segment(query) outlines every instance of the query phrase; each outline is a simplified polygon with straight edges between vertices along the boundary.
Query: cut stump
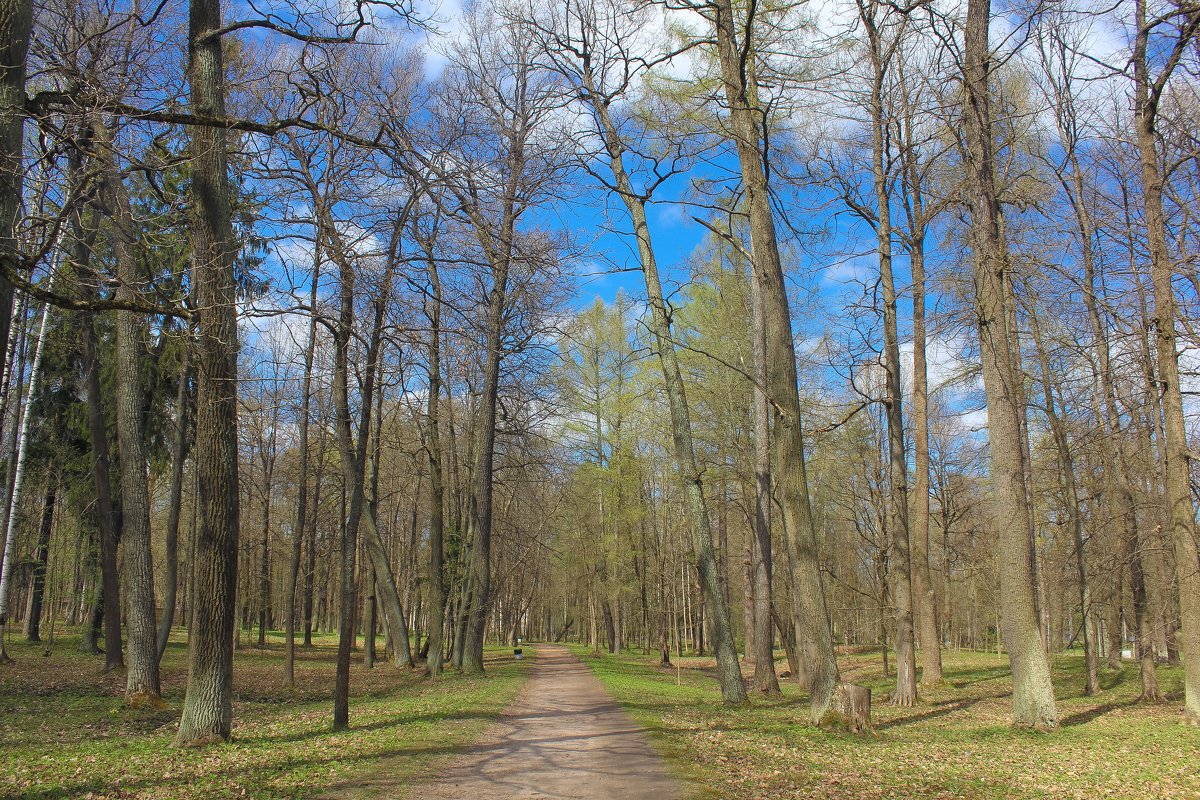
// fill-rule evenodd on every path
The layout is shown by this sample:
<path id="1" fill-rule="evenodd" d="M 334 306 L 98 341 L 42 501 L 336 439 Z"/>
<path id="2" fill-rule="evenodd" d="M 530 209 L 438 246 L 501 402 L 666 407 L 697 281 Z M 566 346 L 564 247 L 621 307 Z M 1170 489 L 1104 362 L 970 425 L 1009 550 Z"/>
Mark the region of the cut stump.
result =
<path id="1" fill-rule="evenodd" d="M 821 720 L 820 727 L 824 729 L 861 733 L 873 731 L 871 719 L 871 691 L 869 687 L 850 683 L 841 683 L 835 688 L 829 709 Z"/>

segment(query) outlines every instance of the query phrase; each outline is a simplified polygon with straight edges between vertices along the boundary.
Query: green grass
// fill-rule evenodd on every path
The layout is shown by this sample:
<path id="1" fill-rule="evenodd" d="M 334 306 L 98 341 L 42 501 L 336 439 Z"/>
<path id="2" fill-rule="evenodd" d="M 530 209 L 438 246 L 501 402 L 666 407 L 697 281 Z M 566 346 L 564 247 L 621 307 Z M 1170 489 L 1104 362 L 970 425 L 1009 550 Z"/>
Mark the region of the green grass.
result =
<path id="1" fill-rule="evenodd" d="M 907 709 L 893 708 L 881 699 L 891 686 L 883 677 L 878 654 L 841 657 L 844 678 L 873 688 L 876 734 L 868 736 L 827 734 L 808 725 L 807 695 L 786 679 L 782 700 L 757 699 L 747 708 L 723 708 L 716 682 L 709 673 L 711 659 L 679 658 L 681 669 L 661 670 L 649 656 L 593 656 L 587 648 L 576 648 L 601 681 L 644 727 L 677 773 L 706 798 L 804 798 L 860 800 L 871 798 L 1200 798 L 1200 731 L 1180 724 L 1182 673 L 1177 667 L 1159 668 L 1160 683 L 1171 702 L 1149 706 L 1135 703 L 1140 689 L 1136 665 L 1103 673 L 1104 692 L 1093 698 L 1082 697 L 1081 657 L 1072 654 L 1056 658 L 1054 672 L 1062 728 L 1047 735 L 1010 728 L 1011 687 L 1005 656 L 951 651 L 945 655 L 946 683 L 923 691 L 920 705 Z"/>
<path id="2" fill-rule="evenodd" d="M 164 660 L 163 679 L 167 710 L 125 708 L 123 675 L 101 675 L 102 658 L 78 654 L 75 640 L 61 637 L 47 657 L 41 645 L 29 645 L 14 637 L 7 648 L 17 663 L 0 667 L 0 797 L 45 798 L 253 798 L 394 795 L 397 789 L 434 766 L 435 759 L 452 754 L 473 741 L 514 698 L 526 678 L 528 661 L 514 661 L 509 650 L 488 651 L 487 677 L 449 674 L 435 681 L 384 664 L 365 670 L 356 652 L 351 679 L 351 730 L 335 734 L 330 731 L 336 637 L 318 637 L 313 650 L 298 650 L 295 689 L 283 687 L 283 649 L 273 641 L 265 650 L 246 648 L 235 654 L 234 731 L 230 742 L 196 750 L 172 747 L 186 678 L 184 645 L 173 642 Z"/>

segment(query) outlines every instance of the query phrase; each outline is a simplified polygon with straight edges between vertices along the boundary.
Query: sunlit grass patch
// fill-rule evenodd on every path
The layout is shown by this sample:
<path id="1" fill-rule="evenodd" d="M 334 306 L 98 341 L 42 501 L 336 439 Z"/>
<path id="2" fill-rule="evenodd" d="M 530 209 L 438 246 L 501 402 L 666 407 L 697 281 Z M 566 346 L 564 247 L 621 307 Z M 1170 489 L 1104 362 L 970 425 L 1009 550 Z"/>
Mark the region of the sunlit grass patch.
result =
<path id="1" fill-rule="evenodd" d="M 169 710 L 129 709 L 123 703 L 124 675 L 100 675 L 101 659 L 77 653 L 75 641 L 61 638 L 47 658 L 40 648 L 13 641 L 8 646 L 17 663 L 0 668 L 0 797 L 45 798 L 127 798 L 314 797 L 326 793 L 370 795 L 372 779 L 383 770 L 390 782 L 405 781 L 427 769 L 437 756 L 452 754 L 473 741 L 516 695 L 526 676 L 528 661 L 515 661 L 510 650 L 488 650 L 486 677 L 447 674 L 435 681 L 382 663 L 367 671 L 357 652 L 351 679 L 351 730 L 335 734 L 330 730 L 336 637 L 318 637 L 312 650 L 298 650 L 295 688 L 283 686 L 283 646 L 271 641 L 267 649 L 245 648 L 235 655 L 234 731 L 231 743 L 198 749 L 178 749 L 172 746 L 185 684 L 186 649 L 173 643 L 164 660 L 163 683 Z"/>
<path id="2" fill-rule="evenodd" d="M 1074 653 L 1055 658 L 1054 673 L 1062 728 L 1045 735 L 1010 728 L 1011 687 L 1005 655 L 949 651 L 945 656 L 946 681 L 922 692 L 921 702 L 914 708 L 897 708 L 880 701 L 892 684 L 883 676 L 879 654 L 841 657 L 843 677 L 873 687 L 875 736 L 825 734 L 808 725 L 807 694 L 785 679 L 783 699 L 756 698 L 749 708 L 722 707 L 710 659 L 678 658 L 678 669 L 659 669 L 654 656 L 595 656 L 586 648 L 576 649 L 610 691 L 651 734 L 658 748 L 701 797 L 861 799 L 876 798 L 1200 798 L 1200 731 L 1180 725 L 1182 673 L 1178 667 L 1161 667 L 1158 677 L 1171 702 L 1153 706 L 1139 705 L 1136 664 L 1105 675 L 1106 690 L 1094 697 L 1082 697 L 1082 658 Z"/>

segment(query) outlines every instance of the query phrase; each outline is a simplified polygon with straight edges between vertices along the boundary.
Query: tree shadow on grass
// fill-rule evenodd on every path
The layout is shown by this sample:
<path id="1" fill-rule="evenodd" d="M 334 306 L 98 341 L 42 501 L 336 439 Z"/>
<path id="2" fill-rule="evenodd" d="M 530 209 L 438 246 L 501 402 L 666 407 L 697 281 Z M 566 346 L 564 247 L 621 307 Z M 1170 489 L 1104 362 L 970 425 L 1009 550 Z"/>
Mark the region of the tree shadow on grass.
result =
<path id="1" fill-rule="evenodd" d="M 919 713 L 909 714 L 882 722 L 875 726 L 875 730 L 880 731 L 896 727 L 918 724 L 972 708 L 979 703 L 993 698 L 989 697 L 974 697 L 940 702 L 930 709 Z"/>
<path id="2" fill-rule="evenodd" d="M 326 758 L 306 757 L 291 757 L 245 767 L 226 770 L 222 776 L 232 780 L 235 787 L 245 790 L 247 796 L 278 795 L 278 787 L 271 787 L 264 778 L 246 779 L 252 773 L 262 771 L 275 776 L 283 772 L 299 772 L 306 775 L 322 774 L 330 764 L 360 765 L 364 763 L 406 757 L 432 757 L 462 753 L 463 745 L 439 745 L 420 742 L 347 756 L 334 755 Z M 118 790 L 122 796 L 150 790 L 158 796 L 172 796 L 171 787 L 193 786 L 199 781 L 218 776 L 209 774 L 146 778 L 134 780 L 91 778 L 76 783 L 66 782 L 59 787 L 27 790 L 18 795 L 25 800 L 50 800 L 54 798 L 76 798 L 91 795 L 106 796 Z M 230 745 L 214 745 L 199 751 L 207 756 L 219 755 L 220 749 Z M 327 785 L 310 787 L 315 794 L 337 786 L 332 781 Z M 366 729 L 353 727 L 352 731 Z"/>
<path id="3" fill-rule="evenodd" d="M 404 715 L 365 724 L 351 726 L 349 733 L 364 731 L 381 731 L 422 722 L 435 723 L 445 721 L 492 721 L 497 715 L 477 712 L 457 712 L 440 714 L 435 712 L 421 714 Z M 285 744 L 337 735 L 327 725 L 322 727 L 300 732 L 280 735 L 243 736 L 235 736 L 234 741 L 238 743 L 251 744 Z"/>
<path id="4" fill-rule="evenodd" d="M 1121 701 L 1112 701 L 1100 704 L 1060 719 L 1060 726 L 1065 727 L 1084 725 L 1100 717 L 1117 710 L 1134 707 L 1139 703 L 1136 698 L 1131 700 Z"/>

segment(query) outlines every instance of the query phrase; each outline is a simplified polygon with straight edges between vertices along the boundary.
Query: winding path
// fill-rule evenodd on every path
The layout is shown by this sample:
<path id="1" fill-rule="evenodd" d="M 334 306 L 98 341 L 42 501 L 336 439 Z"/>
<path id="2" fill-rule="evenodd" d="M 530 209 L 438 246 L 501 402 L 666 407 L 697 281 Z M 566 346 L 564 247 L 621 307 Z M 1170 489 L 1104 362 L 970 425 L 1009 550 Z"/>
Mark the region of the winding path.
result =
<path id="1" fill-rule="evenodd" d="M 584 664 L 563 647 L 539 644 L 531 676 L 517 700 L 474 746 L 451 762 L 438 776 L 412 789 L 409 797 L 425 800 L 498 800 L 512 798 L 547 798 L 578 800 L 636 799 L 678 800 L 684 796 L 681 786 L 667 774 L 663 761 L 651 748 L 642 729 L 616 703 Z"/>

